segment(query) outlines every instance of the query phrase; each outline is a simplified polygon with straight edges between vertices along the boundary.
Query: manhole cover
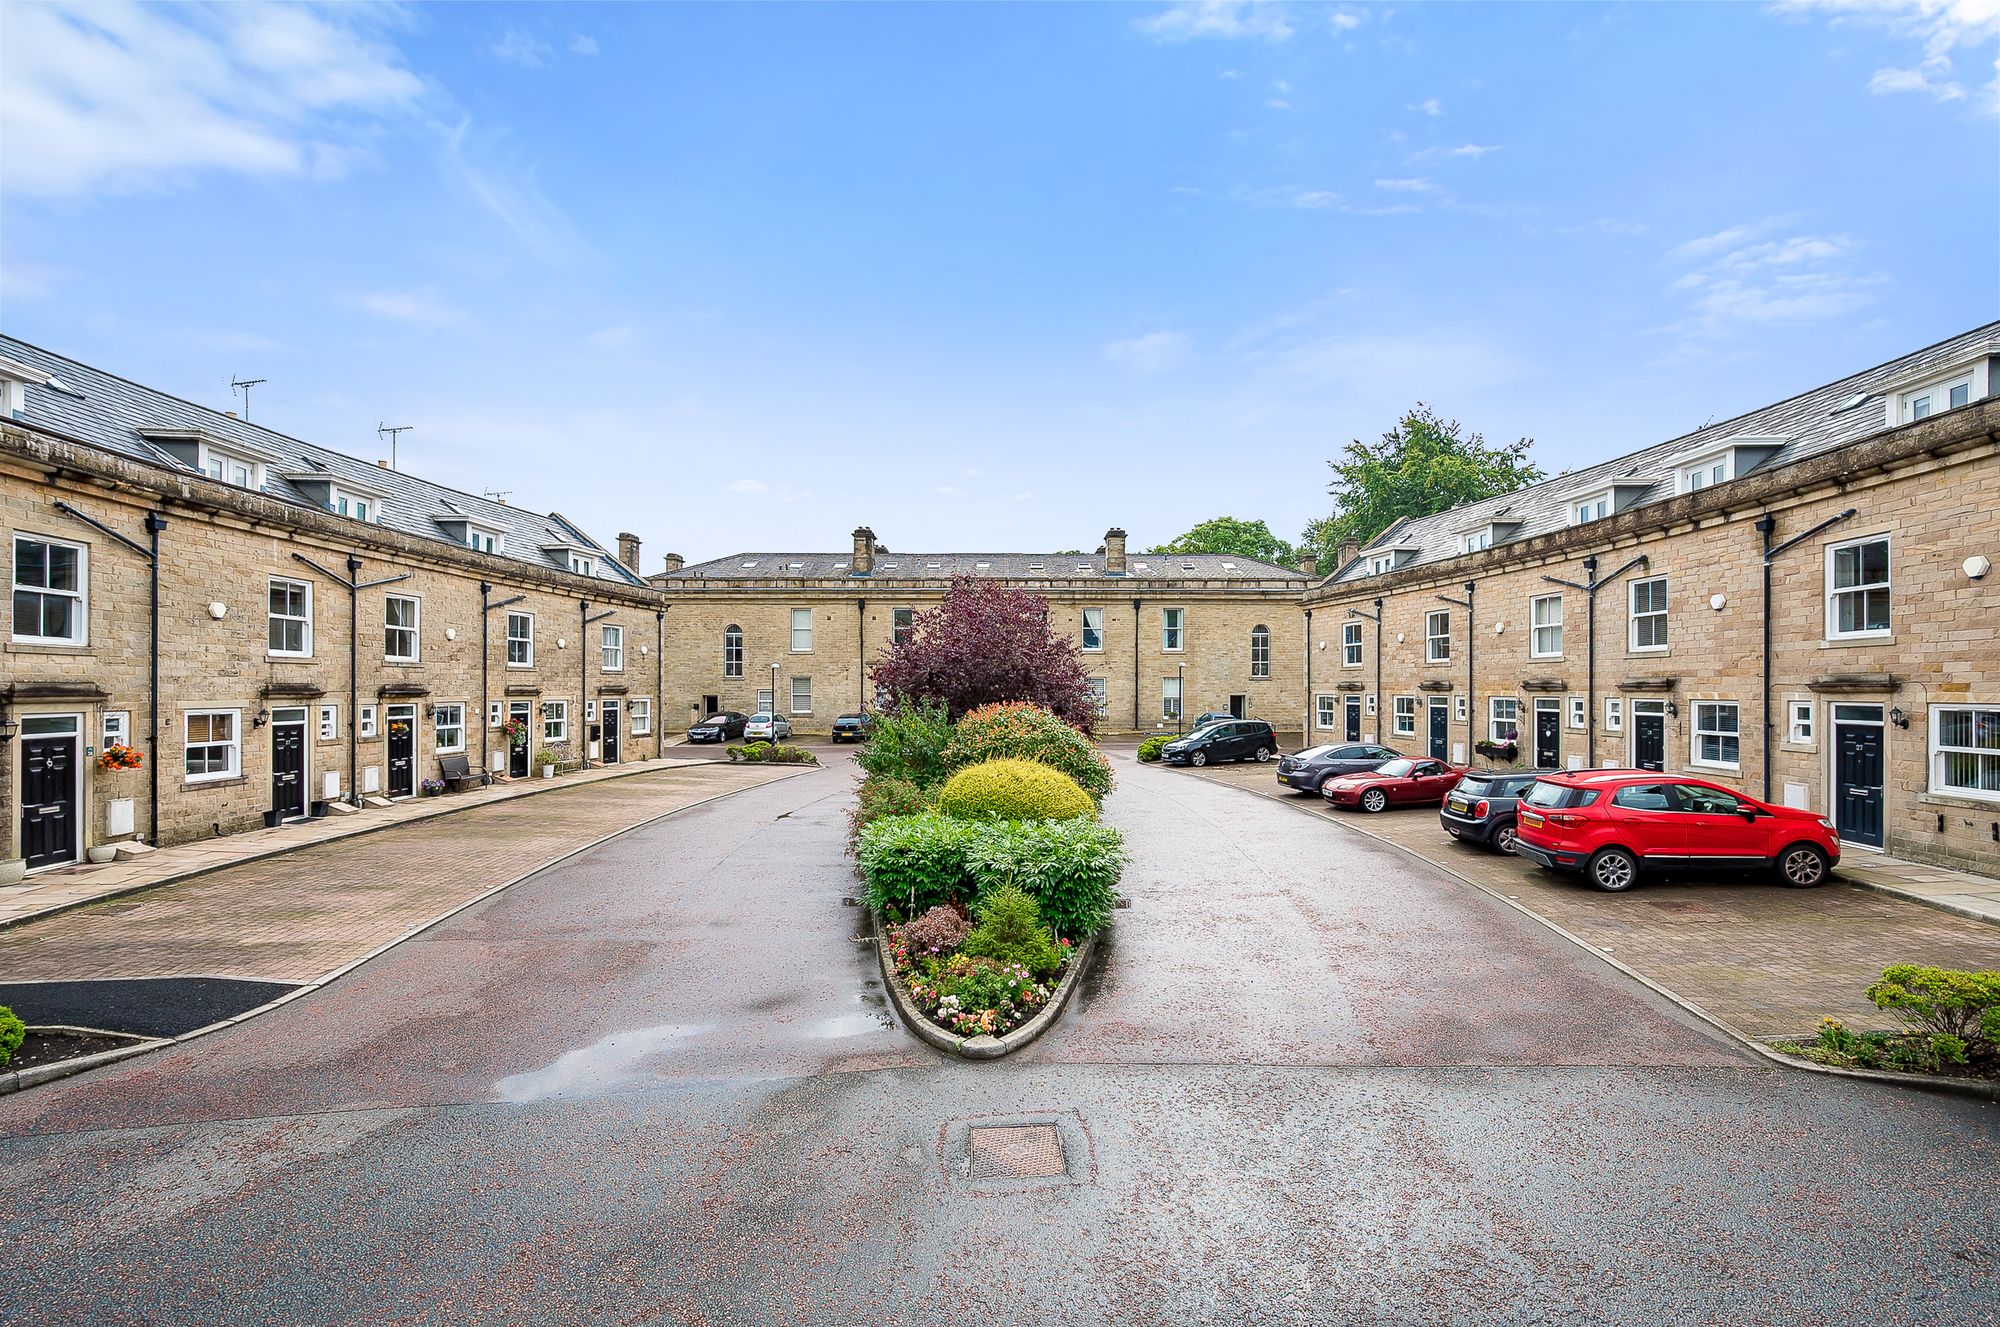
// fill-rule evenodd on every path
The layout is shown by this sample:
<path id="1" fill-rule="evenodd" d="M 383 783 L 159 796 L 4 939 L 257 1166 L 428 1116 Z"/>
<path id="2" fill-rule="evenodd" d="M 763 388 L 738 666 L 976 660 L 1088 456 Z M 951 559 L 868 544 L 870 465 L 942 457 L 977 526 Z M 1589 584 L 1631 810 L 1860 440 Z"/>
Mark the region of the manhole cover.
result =
<path id="1" fill-rule="evenodd" d="M 1059 1131 L 1051 1123 L 1014 1126 L 974 1126 L 969 1131 L 968 1154 L 969 1160 L 968 1179 L 1063 1177 L 1067 1172 Z"/>

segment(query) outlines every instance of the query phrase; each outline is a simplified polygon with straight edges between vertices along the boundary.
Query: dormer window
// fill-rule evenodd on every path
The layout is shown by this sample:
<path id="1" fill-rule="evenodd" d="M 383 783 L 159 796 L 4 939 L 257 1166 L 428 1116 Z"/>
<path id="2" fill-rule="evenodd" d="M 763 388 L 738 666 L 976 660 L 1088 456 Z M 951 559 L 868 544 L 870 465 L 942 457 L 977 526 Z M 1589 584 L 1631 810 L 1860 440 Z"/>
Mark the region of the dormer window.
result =
<path id="1" fill-rule="evenodd" d="M 1987 398 L 1992 393 L 1991 361 L 1983 351 L 1975 361 L 1932 370 L 1926 377 L 1887 393 L 1887 424 L 1891 426 L 1910 423 Z"/>
<path id="2" fill-rule="evenodd" d="M 1738 478 L 1748 474 L 1776 454 L 1790 439 L 1780 436 L 1747 435 L 1731 439 L 1719 450 L 1697 455 L 1677 468 L 1677 492 L 1690 493 Z"/>
<path id="3" fill-rule="evenodd" d="M 1471 553 L 1490 549 L 1492 545 L 1492 530 L 1490 526 L 1463 535 L 1461 542 L 1462 552 Z"/>
<path id="4" fill-rule="evenodd" d="M 1609 495 L 1600 495 L 1575 504 L 1572 513 L 1572 524 L 1580 524 L 1595 520 L 1602 519 L 1609 514 L 1611 500 Z"/>
<path id="5" fill-rule="evenodd" d="M 1972 389 L 1971 374 L 1966 374 L 1953 381 L 1938 384 L 1933 387 L 1904 395 L 1904 422 L 1912 422 L 1925 418 L 1939 410 L 1956 408 L 1969 403 Z"/>
<path id="6" fill-rule="evenodd" d="M 1384 574 L 1394 570 L 1396 562 L 1395 554 L 1385 554 L 1371 557 L 1368 566 L 1368 575 L 1374 575 Z"/>
<path id="7" fill-rule="evenodd" d="M 327 508 L 338 515 L 348 516 L 365 523 L 378 523 L 381 518 L 382 510 L 380 498 L 355 492 L 344 491 L 337 486 L 330 486 Z"/>
<path id="8" fill-rule="evenodd" d="M 1681 469 L 1681 487 L 1683 492 L 1692 492 L 1724 482 L 1731 478 L 1730 469 L 1730 458 L 1726 454 L 1701 459 L 1694 464 Z"/>
<path id="9" fill-rule="evenodd" d="M 584 576 L 595 576 L 596 559 L 591 556 L 571 551 L 568 556 L 568 568 L 572 573 Z"/>
<path id="10" fill-rule="evenodd" d="M 264 488 L 266 463 L 278 459 L 275 455 L 249 443 L 217 438 L 200 429 L 153 427 L 143 427 L 135 430 L 178 462 L 214 480 L 258 492 Z"/>
<path id="11" fill-rule="evenodd" d="M 497 527 L 481 524 L 463 516 L 452 518 L 438 517 L 438 522 L 448 538 L 476 552 L 493 553 L 503 553 L 505 545 L 503 532 Z"/>

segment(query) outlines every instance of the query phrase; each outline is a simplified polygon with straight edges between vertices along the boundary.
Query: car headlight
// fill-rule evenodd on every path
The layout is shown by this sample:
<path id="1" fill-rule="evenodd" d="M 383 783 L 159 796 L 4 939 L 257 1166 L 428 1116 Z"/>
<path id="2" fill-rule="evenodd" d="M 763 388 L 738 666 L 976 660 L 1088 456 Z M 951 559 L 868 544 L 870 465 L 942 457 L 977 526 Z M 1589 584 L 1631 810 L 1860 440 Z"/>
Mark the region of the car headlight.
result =
<path id="1" fill-rule="evenodd" d="M 1824 817 L 1820 817 L 1817 821 L 1819 826 L 1830 831 L 1836 830 L 1835 824 L 1830 820 Z"/>

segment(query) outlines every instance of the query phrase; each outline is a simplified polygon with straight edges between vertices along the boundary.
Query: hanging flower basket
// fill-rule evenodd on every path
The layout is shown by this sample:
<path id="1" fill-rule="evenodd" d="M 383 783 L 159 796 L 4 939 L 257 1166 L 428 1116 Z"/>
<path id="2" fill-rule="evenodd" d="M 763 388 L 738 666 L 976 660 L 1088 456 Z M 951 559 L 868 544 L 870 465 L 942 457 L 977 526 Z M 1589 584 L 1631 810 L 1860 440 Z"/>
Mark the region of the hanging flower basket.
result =
<path id="1" fill-rule="evenodd" d="M 520 717 L 511 717 L 500 728 L 506 742 L 514 749 L 521 749 L 525 747 L 528 737 L 528 721 Z"/>
<path id="2" fill-rule="evenodd" d="M 142 768 L 144 759 L 140 752 L 122 743 L 112 743 L 104 748 L 96 758 L 97 767 L 104 771 L 115 771 L 136 770 Z"/>
<path id="3" fill-rule="evenodd" d="M 1491 758 L 1511 762 L 1517 760 L 1520 753 L 1516 733 L 1509 733 L 1505 740 L 1482 739 L 1473 744 L 1476 751 Z"/>

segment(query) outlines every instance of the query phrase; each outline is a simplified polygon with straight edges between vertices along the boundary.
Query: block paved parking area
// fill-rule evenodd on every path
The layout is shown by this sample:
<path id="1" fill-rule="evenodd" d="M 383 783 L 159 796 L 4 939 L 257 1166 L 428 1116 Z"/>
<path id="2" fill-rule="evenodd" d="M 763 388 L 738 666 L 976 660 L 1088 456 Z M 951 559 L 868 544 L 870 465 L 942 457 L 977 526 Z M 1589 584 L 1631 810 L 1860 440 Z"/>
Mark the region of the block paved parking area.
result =
<path id="1" fill-rule="evenodd" d="M 0 982 L 204 975 L 310 982 L 366 955 L 481 893 L 602 837 L 710 798 L 808 772 L 815 768 L 699 763 L 550 791 L 243 863 L 137 893 L 34 919 L 0 932 Z"/>
<path id="2" fill-rule="evenodd" d="M 1539 870 L 1528 863 L 1447 839 L 1434 808 L 1399 809 L 1372 815 L 1330 809 L 1320 797 L 1293 793 L 1276 785 L 1274 765 L 1240 764 L 1181 772 L 1294 804 L 1307 816 L 1381 838 L 1510 899 L 1680 996 L 1746 1037 L 1765 1039 L 1810 1033 L 1824 1014 L 1858 1027 L 1893 1027 L 1897 1022 L 1867 1001 L 1863 992 L 1890 963 L 1917 962 L 1961 969 L 2000 970 L 2000 926 L 1835 881 L 1814 890 L 1792 890 L 1752 877 L 1690 875 L 1649 879 L 1622 896 L 1596 892 L 1578 878 Z"/>

